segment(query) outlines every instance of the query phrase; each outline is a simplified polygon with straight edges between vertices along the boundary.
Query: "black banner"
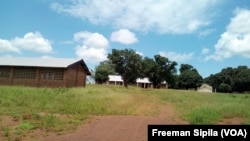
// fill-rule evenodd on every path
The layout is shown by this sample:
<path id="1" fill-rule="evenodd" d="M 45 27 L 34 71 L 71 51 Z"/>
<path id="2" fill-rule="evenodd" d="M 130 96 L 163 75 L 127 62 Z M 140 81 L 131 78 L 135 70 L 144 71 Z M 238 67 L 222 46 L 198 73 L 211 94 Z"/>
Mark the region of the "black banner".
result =
<path id="1" fill-rule="evenodd" d="M 168 140 L 169 141 L 181 139 L 196 141 L 227 141 L 231 140 L 244 141 L 250 141 L 250 125 L 148 125 L 148 141 L 164 141 Z"/>

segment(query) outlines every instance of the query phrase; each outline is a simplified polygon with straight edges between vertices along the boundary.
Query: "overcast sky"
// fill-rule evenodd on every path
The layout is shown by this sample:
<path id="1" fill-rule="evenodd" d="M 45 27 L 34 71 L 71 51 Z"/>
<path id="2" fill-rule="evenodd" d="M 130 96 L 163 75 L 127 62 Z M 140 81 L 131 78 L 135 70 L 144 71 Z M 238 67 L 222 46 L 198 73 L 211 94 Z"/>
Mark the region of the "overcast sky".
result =
<path id="1" fill-rule="evenodd" d="M 203 77 L 220 72 L 222 68 L 244 65 L 250 67 L 250 0 L 141 0 L 139 1 L 129 0 L 30 0 L 5 0 L 0 2 L 0 56 L 19 57 L 46 57 L 69 58 L 83 58 L 90 69 L 94 69 L 99 62 L 107 59 L 107 55 L 113 48 L 120 49 L 131 48 L 144 57 L 152 57 L 159 54 L 168 58 L 178 63 L 177 70 L 181 64 L 189 64 L 195 67 Z"/>

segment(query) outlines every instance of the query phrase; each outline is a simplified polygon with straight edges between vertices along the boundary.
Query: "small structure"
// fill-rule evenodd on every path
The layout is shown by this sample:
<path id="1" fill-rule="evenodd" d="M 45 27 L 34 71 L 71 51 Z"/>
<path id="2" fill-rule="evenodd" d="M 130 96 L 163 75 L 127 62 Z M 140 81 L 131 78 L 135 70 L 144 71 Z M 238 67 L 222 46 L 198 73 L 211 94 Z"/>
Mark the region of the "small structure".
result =
<path id="1" fill-rule="evenodd" d="M 137 87 L 146 88 L 153 88 L 153 83 L 149 81 L 149 78 L 145 77 L 147 78 L 138 78 L 136 81 L 136 83 Z M 168 83 L 165 81 L 162 82 L 162 83 L 157 86 L 157 88 L 161 88 L 166 89 L 168 88 Z"/>
<path id="2" fill-rule="evenodd" d="M 86 86 L 86 76 L 91 74 L 83 59 L 72 59 L 52 58 L 46 57 L 48 58 L 26 58 L 20 57 L 16 58 L 12 57 L 0 57 L 0 85 L 20 85 L 40 87 L 67 87 Z"/>
<path id="3" fill-rule="evenodd" d="M 148 78 L 138 78 L 136 81 L 136 83 L 137 87 L 146 88 L 152 88 L 153 87 L 152 82 L 150 82 Z"/>
<path id="4" fill-rule="evenodd" d="M 203 83 L 198 89 L 197 91 L 200 92 L 205 92 L 212 93 L 213 91 L 213 90 L 212 86 L 211 86 L 207 84 Z"/>
<path id="5" fill-rule="evenodd" d="M 144 78 L 138 78 L 137 77 L 135 86 L 143 88 L 153 88 L 153 83 L 148 80 L 150 79 L 146 77 Z M 106 84 L 117 85 L 123 85 L 124 83 L 122 77 L 119 75 L 108 75 L 109 79 L 106 83 Z M 168 88 L 168 83 L 165 81 L 163 82 L 159 85 L 159 88 L 166 88 L 164 89 Z"/>
<path id="6" fill-rule="evenodd" d="M 109 79 L 107 82 L 107 84 L 118 85 L 123 85 L 123 80 L 121 76 L 119 75 L 108 75 Z"/>
<path id="7" fill-rule="evenodd" d="M 163 88 L 168 89 L 168 83 L 165 81 L 164 81 L 160 84 L 160 88 Z"/>

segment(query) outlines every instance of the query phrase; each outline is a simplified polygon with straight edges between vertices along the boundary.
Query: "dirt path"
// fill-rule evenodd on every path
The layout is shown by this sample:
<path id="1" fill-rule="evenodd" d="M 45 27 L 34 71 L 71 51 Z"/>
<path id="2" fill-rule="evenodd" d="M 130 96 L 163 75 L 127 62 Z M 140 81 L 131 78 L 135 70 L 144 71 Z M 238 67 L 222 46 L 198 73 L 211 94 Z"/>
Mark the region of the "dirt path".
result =
<path id="1" fill-rule="evenodd" d="M 139 116 L 109 116 L 93 117 L 90 122 L 87 123 L 78 128 L 75 132 L 62 135 L 52 135 L 47 137 L 43 137 L 38 141 L 118 141 L 116 140 L 123 141 L 146 141 L 147 139 L 147 128 L 148 124 L 187 124 L 187 122 L 180 119 L 172 109 L 172 108 L 168 107 L 168 108 L 164 107 L 161 111 L 159 115 L 155 117 Z"/>
<path id="2" fill-rule="evenodd" d="M 77 130 L 73 132 L 60 135 L 53 133 L 48 133 L 48 136 L 45 136 L 43 131 L 35 130 L 32 135 L 28 135 L 24 138 L 19 140 L 26 141 L 118 141 L 116 140 L 123 141 L 147 141 L 147 128 L 149 124 L 189 124 L 180 118 L 177 113 L 175 113 L 171 107 L 166 105 L 160 109 L 160 114 L 156 116 L 97 116 L 93 117 L 86 121 L 83 125 L 79 126 Z M 225 119 L 217 124 L 240 124 L 242 121 L 238 118 L 231 119 Z M 8 121 L 7 119 L 12 119 L 10 118 L 6 117 L 1 119 L 5 119 Z M 13 123 L 14 125 L 18 123 Z"/>

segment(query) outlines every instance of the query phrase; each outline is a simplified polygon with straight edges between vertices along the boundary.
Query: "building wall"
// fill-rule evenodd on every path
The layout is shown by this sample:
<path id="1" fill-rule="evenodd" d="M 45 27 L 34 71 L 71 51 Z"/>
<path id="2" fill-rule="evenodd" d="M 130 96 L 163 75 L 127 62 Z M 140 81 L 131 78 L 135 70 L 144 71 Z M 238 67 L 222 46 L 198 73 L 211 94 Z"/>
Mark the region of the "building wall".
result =
<path id="1" fill-rule="evenodd" d="M 123 85 L 123 82 L 117 81 L 107 81 L 107 83 L 105 84 L 110 85 Z"/>
<path id="2" fill-rule="evenodd" d="M 152 83 L 136 83 L 137 87 L 146 88 L 153 88 L 153 87 Z"/>
<path id="3" fill-rule="evenodd" d="M 78 63 L 76 64 L 75 64 L 71 66 L 66 70 L 65 74 L 66 86 L 69 87 L 86 86 L 86 77 L 87 75 L 83 66 L 79 63 Z"/>
<path id="4" fill-rule="evenodd" d="M 16 67 L 0 66 L 0 85 L 22 85 L 26 86 L 43 87 L 66 87 L 85 86 L 86 84 L 86 77 L 87 75 L 84 68 L 80 63 L 76 63 L 68 68 L 50 68 L 30 67 Z"/>
<path id="5" fill-rule="evenodd" d="M 63 68 L 38 68 L 37 71 L 37 77 L 36 79 L 37 83 L 37 87 L 63 87 L 67 86 L 65 84 L 64 75 L 65 69 Z"/>
<path id="6" fill-rule="evenodd" d="M 13 81 L 12 85 L 17 85 L 30 86 L 36 86 L 36 81 L 35 80 L 23 79 L 15 78 L 17 79 L 13 79 Z"/>
<path id="7" fill-rule="evenodd" d="M 160 88 L 164 89 L 168 89 L 168 85 L 166 84 L 160 84 Z"/>
<path id="8" fill-rule="evenodd" d="M 11 67 L 0 67 L 0 85 L 11 85 L 11 79 L 10 78 L 12 73 L 11 72 Z"/>
<path id="9" fill-rule="evenodd" d="M 213 90 L 212 86 L 211 86 L 207 84 L 202 84 L 200 88 L 199 87 L 197 91 L 202 92 L 207 92 L 212 93 L 213 91 Z"/>

